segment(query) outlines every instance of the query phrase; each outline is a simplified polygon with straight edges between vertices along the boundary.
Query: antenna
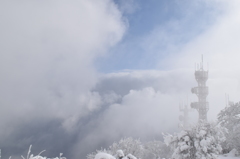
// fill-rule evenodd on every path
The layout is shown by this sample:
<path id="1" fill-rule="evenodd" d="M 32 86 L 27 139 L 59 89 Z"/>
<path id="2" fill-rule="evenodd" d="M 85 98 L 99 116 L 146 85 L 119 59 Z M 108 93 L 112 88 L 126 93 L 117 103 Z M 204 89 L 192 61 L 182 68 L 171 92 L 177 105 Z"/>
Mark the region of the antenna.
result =
<path id="1" fill-rule="evenodd" d="M 203 53 L 202 55 L 202 71 L 203 69 Z"/>
<path id="2" fill-rule="evenodd" d="M 228 96 L 228 105 L 230 105 L 229 98 L 229 93 Z"/>
<path id="3" fill-rule="evenodd" d="M 226 108 L 228 104 L 227 103 L 227 94 L 225 92 L 225 100 Z"/>

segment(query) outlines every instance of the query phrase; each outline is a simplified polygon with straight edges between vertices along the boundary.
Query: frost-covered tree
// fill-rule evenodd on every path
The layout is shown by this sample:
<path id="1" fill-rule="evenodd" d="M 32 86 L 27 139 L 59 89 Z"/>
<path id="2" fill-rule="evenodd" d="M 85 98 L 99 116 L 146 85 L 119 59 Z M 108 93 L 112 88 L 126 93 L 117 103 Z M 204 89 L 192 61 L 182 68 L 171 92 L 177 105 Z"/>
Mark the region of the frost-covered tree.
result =
<path id="1" fill-rule="evenodd" d="M 116 159 L 121 159 L 125 157 L 123 156 L 125 156 L 123 151 L 121 150 L 117 150 L 116 154 L 115 158 L 116 156 Z"/>
<path id="2" fill-rule="evenodd" d="M 131 154 L 129 154 L 122 159 L 138 159 L 136 157 Z"/>
<path id="3" fill-rule="evenodd" d="M 44 157 L 41 155 L 44 151 L 45 153 L 45 150 L 41 151 L 38 155 L 31 154 L 31 151 L 32 145 L 30 145 L 26 158 L 22 156 L 20 157 L 23 159 L 66 159 L 66 157 L 62 157 L 63 153 L 60 153 L 59 157 L 52 158 Z M 8 158 L 11 159 L 11 156 Z M 1 155 L 0 157 L 1 159 Z"/>
<path id="4" fill-rule="evenodd" d="M 226 153 L 230 151 L 230 150 L 234 148 L 239 152 L 240 152 L 240 101 L 239 103 L 233 104 L 231 104 L 227 107 L 222 110 L 221 111 L 218 115 L 218 121 L 221 126 L 227 129 L 226 134 L 225 132 L 226 140 L 222 145 L 225 152 Z"/>
<path id="5" fill-rule="evenodd" d="M 220 154 L 222 150 L 221 145 L 220 145 L 225 139 L 222 129 L 222 128 L 214 124 L 210 124 L 205 122 L 200 122 L 200 123 L 193 127 L 188 130 L 181 131 L 180 133 L 173 135 L 165 135 L 164 140 L 166 144 L 170 146 L 173 150 L 174 152 L 172 156 L 173 158 L 180 159 L 216 159 L 218 154 Z"/>
<path id="6" fill-rule="evenodd" d="M 94 159 L 97 153 L 106 153 L 115 156 L 115 158 L 119 159 L 123 159 L 123 158 L 128 156 L 128 158 L 132 156 L 136 156 L 138 158 L 142 158 L 144 153 L 144 148 L 140 140 L 138 139 L 134 139 L 130 137 L 128 138 L 124 138 L 122 139 L 118 142 L 113 143 L 108 149 L 102 149 L 87 155 L 87 159 Z"/>
<path id="7" fill-rule="evenodd" d="M 166 158 L 170 158 L 172 153 L 170 148 L 164 143 L 163 142 L 154 140 L 154 141 L 147 142 L 144 146 L 145 150 L 144 154 L 144 158 L 149 159 L 155 159 Z"/>
<path id="8" fill-rule="evenodd" d="M 227 108 L 226 106 L 223 110 L 222 109 L 218 115 L 218 121 L 220 124 L 222 126 L 226 128 L 230 131 L 234 131 L 234 130 L 240 123 L 240 102 L 235 104 L 230 104 Z"/>
<path id="9" fill-rule="evenodd" d="M 95 154 L 94 159 L 120 159 L 118 158 L 123 159 L 137 159 L 136 157 L 131 154 L 129 154 L 125 156 L 124 155 L 122 150 L 118 150 L 117 153 L 116 157 L 111 155 L 111 154 L 104 152 L 97 152 L 99 153 Z"/>
<path id="10" fill-rule="evenodd" d="M 227 142 L 232 148 L 237 150 L 237 155 L 240 155 L 240 126 L 238 125 L 239 126 L 235 128 L 233 132 L 232 132 L 227 135 Z"/>
<path id="11" fill-rule="evenodd" d="M 107 153 L 101 152 L 97 153 L 94 158 L 95 159 L 115 159 L 115 157 Z"/>
<path id="12" fill-rule="evenodd" d="M 161 155 L 162 151 L 161 153 L 161 148 L 163 144 L 161 141 L 151 141 L 145 144 L 145 155 L 144 157 L 146 158 L 159 159 L 162 154 Z"/>
<path id="13" fill-rule="evenodd" d="M 91 153 L 86 156 L 87 159 L 94 159 L 97 154 L 102 153 L 113 155 L 113 153 L 111 151 L 101 148 L 101 150 L 96 150 L 96 151 Z"/>
<path id="14" fill-rule="evenodd" d="M 189 138 L 192 136 L 190 132 L 188 131 L 181 131 L 180 133 L 172 135 L 169 134 L 169 135 L 164 136 L 164 142 L 173 149 L 174 152 L 172 156 L 173 158 L 182 159 L 190 159 L 196 156 L 193 154 L 195 153 L 193 147 L 194 143 L 193 139 Z"/>
<path id="15" fill-rule="evenodd" d="M 140 140 L 138 139 L 134 139 L 130 137 L 129 138 L 125 138 L 121 139 L 118 143 L 113 143 L 109 148 L 109 152 L 110 150 L 113 155 L 115 153 L 119 150 L 121 150 L 125 153 L 123 154 L 131 154 L 137 157 L 138 158 L 142 158 L 144 152 L 144 148 Z"/>
<path id="16" fill-rule="evenodd" d="M 105 153 L 109 154 L 113 156 L 117 159 L 151 159 L 166 158 L 170 158 L 172 154 L 172 152 L 170 148 L 164 143 L 160 141 L 155 141 L 147 142 L 146 144 L 142 144 L 142 142 L 138 139 L 134 139 L 130 137 L 128 138 L 124 138 L 122 139 L 118 142 L 112 144 L 108 149 L 104 149 L 98 150 L 95 152 L 87 155 L 87 159 L 94 159 L 97 153 Z"/>

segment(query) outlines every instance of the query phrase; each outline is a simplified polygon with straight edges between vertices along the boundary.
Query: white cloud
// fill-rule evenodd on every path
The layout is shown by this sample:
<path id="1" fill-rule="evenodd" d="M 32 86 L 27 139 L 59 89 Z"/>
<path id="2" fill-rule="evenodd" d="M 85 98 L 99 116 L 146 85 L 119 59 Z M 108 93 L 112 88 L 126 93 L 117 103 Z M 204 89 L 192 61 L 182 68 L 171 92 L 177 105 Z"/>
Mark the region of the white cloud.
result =
<path id="1" fill-rule="evenodd" d="M 239 95 L 240 91 L 239 84 L 240 86 L 240 65 L 239 61 L 240 57 L 239 51 L 240 49 L 240 45 L 237 43 L 240 39 L 240 33 L 238 28 L 240 27 L 240 19 L 239 21 L 240 10 L 239 12 L 240 5 L 239 1 L 232 1 L 225 1 L 221 2 L 226 5 L 225 6 L 224 14 L 221 15 L 213 25 L 209 26 L 207 30 L 188 43 L 179 48 L 178 52 L 175 56 L 167 59 L 167 65 L 171 67 L 180 67 L 185 68 L 194 67 L 194 63 L 201 60 L 201 54 L 205 55 L 204 56 L 204 60 L 205 70 L 207 67 L 207 61 L 209 64 L 209 79 L 207 83 L 210 89 L 209 100 L 210 103 L 209 118 L 215 119 L 218 112 L 225 107 L 225 93 L 230 94 L 230 99 L 236 102 L 240 101 Z"/>
<path id="2" fill-rule="evenodd" d="M 178 106 L 178 101 L 174 99 L 178 96 L 175 94 L 164 94 L 159 91 L 155 91 L 152 87 L 148 87 L 141 90 L 131 90 L 127 95 L 123 96 L 122 101 L 118 104 L 114 104 L 110 105 L 108 109 L 99 117 L 95 123 L 92 128 L 84 138 L 80 138 L 75 148 L 82 151 L 75 151 L 75 156 L 81 156 L 83 151 L 94 149 L 96 145 L 113 142 L 125 136 L 126 137 L 131 136 L 137 138 L 141 138 L 143 141 L 157 139 L 161 138 L 161 132 L 169 132 L 176 129 L 178 124 Z"/>
<path id="3" fill-rule="evenodd" d="M 201 54 L 203 54 L 206 62 L 209 62 L 210 69 L 214 70 L 218 70 L 224 71 L 225 76 L 227 71 L 231 72 L 235 71 L 239 69 L 238 61 L 239 53 L 238 54 L 239 47 L 238 43 L 240 36 L 239 25 L 240 27 L 239 13 L 240 15 L 239 9 L 240 5 L 239 1 L 232 0 L 230 1 L 221 1 L 225 6 L 222 14 L 218 15 L 217 20 L 200 34 L 196 37 L 191 40 L 180 47 L 178 49 L 175 53 L 173 58 L 172 56 L 167 59 L 167 66 L 178 67 L 192 67 L 194 63 L 201 60 Z"/>
<path id="4" fill-rule="evenodd" d="M 1 120 L 7 123 L 10 121 L 14 123 L 20 124 L 28 120 L 38 120 L 41 118 L 57 118 L 66 119 L 77 114 L 78 118 L 85 115 L 99 107 L 99 98 L 96 94 L 88 92 L 95 83 L 97 78 L 97 73 L 93 64 L 95 58 L 104 54 L 106 50 L 116 44 L 122 37 L 126 28 L 120 12 L 115 4 L 111 0 L 95 1 L 91 0 L 87 1 L 82 0 L 58 1 L 47 1 L 49 0 L 37 1 L 0 1 L 0 23 L 1 27 L 0 34 L 0 73 L 1 77 L 0 84 L 1 89 L 0 92 L 1 109 L 0 116 Z M 1 129 L 7 125 L 1 124 Z M 32 119 L 32 115 L 26 115 L 36 113 Z"/>

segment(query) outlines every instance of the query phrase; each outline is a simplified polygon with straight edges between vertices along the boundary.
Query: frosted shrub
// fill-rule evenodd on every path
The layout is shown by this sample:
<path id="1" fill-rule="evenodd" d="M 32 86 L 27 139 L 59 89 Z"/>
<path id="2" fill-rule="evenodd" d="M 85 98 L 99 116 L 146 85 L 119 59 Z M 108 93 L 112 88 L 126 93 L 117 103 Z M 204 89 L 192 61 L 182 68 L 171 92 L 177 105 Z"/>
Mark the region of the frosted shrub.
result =
<path id="1" fill-rule="evenodd" d="M 123 151 L 121 150 L 117 150 L 116 154 L 116 158 L 119 159 L 121 159 L 125 156 Z"/>
<path id="2" fill-rule="evenodd" d="M 172 157 L 178 159 L 217 159 L 217 155 L 221 153 L 222 151 L 221 143 L 225 140 L 224 134 L 223 133 L 222 128 L 215 125 L 204 122 L 200 122 L 200 123 L 188 130 L 181 131 L 180 133 L 173 135 L 165 135 L 164 139 L 166 144 L 170 146 L 174 151 Z"/>
<path id="3" fill-rule="evenodd" d="M 122 139 L 118 142 L 113 143 L 108 149 L 102 149 L 87 155 L 87 159 L 95 159 L 93 158 L 97 155 L 96 154 L 101 152 L 109 154 L 115 156 L 115 158 L 120 159 L 122 159 L 126 156 L 123 154 L 130 154 L 137 157 L 138 158 L 143 158 L 144 150 L 145 150 L 143 145 L 142 144 L 140 140 L 134 139 L 130 137 L 128 138 L 124 138 Z"/>
<path id="4" fill-rule="evenodd" d="M 172 153 L 171 149 L 164 143 L 162 141 L 158 141 L 154 140 L 154 141 L 147 142 L 144 146 L 145 150 L 143 159 L 144 158 L 145 159 L 153 159 L 170 158 L 172 154 Z"/>
<path id="5" fill-rule="evenodd" d="M 34 156 L 35 155 L 31 154 L 31 151 L 32 145 L 30 145 L 27 156 L 26 158 L 22 156 L 21 155 L 22 159 L 66 159 L 66 158 L 61 156 L 64 154 L 60 153 L 59 157 L 53 158 L 49 158 L 41 156 L 40 155 L 46 150 L 41 151 L 38 155 Z M 11 156 L 8 158 L 11 159 Z"/>
<path id="6" fill-rule="evenodd" d="M 218 123 L 223 127 L 227 129 L 227 131 L 225 131 L 226 139 L 226 140 L 222 145 L 223 148 L 225 153 L 228 153 L 230 150 L 235 149 L 240 153 L 240 103 L 235 103 L 237 104 L 231 104 L 227 107 L 222 110 L 221 111 L 218 115 Z"/>
<path id="7" fill-rule="evenodd" d="M 96 154 L 94 158 L 95 159 L 116 159 L 116 158 L 109 154 L 102 152 L 100 152 Z"/>
<path id="8" fill-rule="evenodd" d="M 138 159 L 136 157 L 131 154 L 128 154 L 127 156 L 122 159 Z"/>
<path id="9" fill-rule="evenodd" d="M 117 159 L 115 157 L 110 154 L 102 152 L 100 152 L 96 154 L 94 158 L 95 159 Z M 136 157 L 131 154 L 128 154 L 128 155 L 124 157 L 124 154 L 122 152 L 124 151 L 121 150 L 116 151 L 118 152 L 117 158 L 128 159 L 138 159 Z"/>
<path id="10" fill-rule="evenodd" d="M 94 159 L 98 153 L 104 153 L 109 154 L 113 156 L 117 159 L 159 159 L 164 157 L 169 159 L 172 154 L 172 152 L 170 148 L 164 143 L 160 141 L 151 141 L 143 145 L 140 140 L 129 137 L 130 138 L 124 138 L 122 139 L 118 142 L 113 143 L 108 149 L 104 149 L 98 150 L 92 153 L 87 155 L 87 159 Z"/>
<path id="11" fill-rule="evenodd" d="M 131 138 L 130 136 L 129 138 L 125 138 L 121 139 L 118 143 L 114 143 L 109 147 L 109 151 L 113 152 L 111 153 L 113 154 L 117 152 L 118 150 L 122 150 L 124 153 L 125 154 L 131 154 L 137 157 L 138 158 L 142 158 L 144 152 L 144 148 L 140 140 Z"/>
<path id="12" fill-rule="evenodd" d="M 100 149 L 102 150 L 97 150 L 94 152 L 87 155 L 87 159 L 94 159 L 96 155 L 100 153 L 104 153 L 112 155 L 114 154 L 110 151 L 102 148 Z"/>

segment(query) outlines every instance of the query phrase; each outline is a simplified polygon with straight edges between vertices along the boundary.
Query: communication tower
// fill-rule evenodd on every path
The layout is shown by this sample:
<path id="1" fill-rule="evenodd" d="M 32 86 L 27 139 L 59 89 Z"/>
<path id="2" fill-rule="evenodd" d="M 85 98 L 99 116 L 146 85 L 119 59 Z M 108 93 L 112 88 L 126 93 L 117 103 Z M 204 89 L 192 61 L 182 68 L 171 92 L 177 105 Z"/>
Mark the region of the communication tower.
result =
<path id="1" fill-rule="evenodd" d="M 191 109 L 188 108 L 188 104 L 186 103 L 180 103 L 179 108 L 180 111 L 183 112 L 183 113 L 184 114 L 179 116 L 179 120 L 181 121 L 181 124 L 179 124 L 179 127 L 185 130 L 189 128 L 189 115 L 188 115 L 191 110 Z"/>
<path id="2" fill-rule="evenodd" d="M 208 91 L 208 87 L 206 86 L 206 82 L 208 78 L 208 70 L 206 71 L 204 70 L 203 65 L 203 55 L 202 57 L 202 61 L 201 63 L 196 65 L 195 68 L 195 78 L 198 84 L 198 86 L 191 89 L 191 92 L 197 95 L 198 99 L 198 102 L 192 102 L 191 105 L 192 108 L 197 110 L 199 114 L 199 121 L 204 120 L 202 121 L 207 121 L 207 113 L 209 109 L 209 104 L 206 99 L 209 92 Z"/>

